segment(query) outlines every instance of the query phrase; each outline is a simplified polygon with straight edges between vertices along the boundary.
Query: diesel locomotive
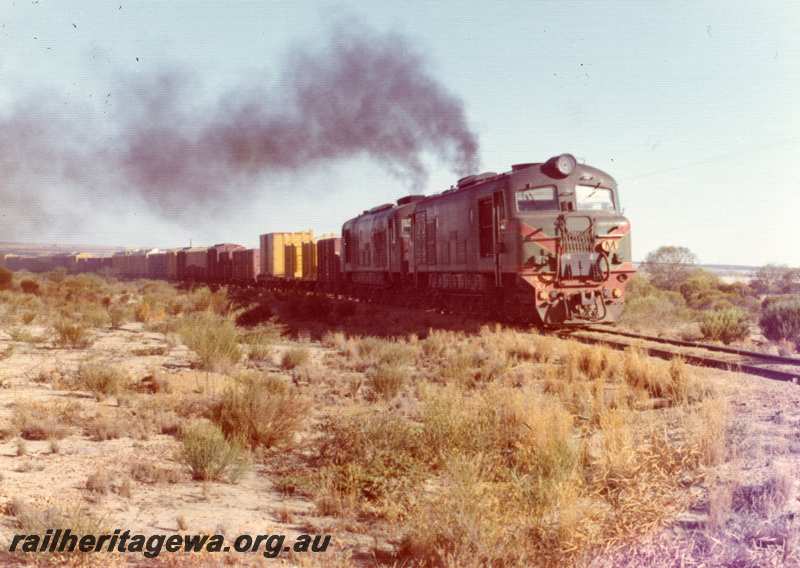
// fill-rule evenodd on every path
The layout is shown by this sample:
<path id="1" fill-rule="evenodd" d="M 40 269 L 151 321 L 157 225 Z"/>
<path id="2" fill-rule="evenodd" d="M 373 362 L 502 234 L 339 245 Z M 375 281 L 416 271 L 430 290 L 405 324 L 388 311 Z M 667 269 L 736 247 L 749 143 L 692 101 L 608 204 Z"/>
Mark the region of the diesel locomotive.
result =
<path id="1" fill-rule="evenodd" d="M 411 296 L 423 305 L 436 305 L 455 311 L 488 311 L 514 319 L 546 325 L 567 325 L 617 321 L 623 308 L 626 284 L 635 270 L 631 261 L 630 223 L 622 213 L 616 182 L 608 173 L 580 163 L 570 154 L 561 154 L 542 163 L 518 163 L 505 173 L 487 172 L 462 178 L 450 189 L 432 196 L 413 195 L 400 198 L 396 203 L 377 206 L 344 223 L 342 231 L 341 287 L 362 296 L 378 293 L 394 298 Z"/>

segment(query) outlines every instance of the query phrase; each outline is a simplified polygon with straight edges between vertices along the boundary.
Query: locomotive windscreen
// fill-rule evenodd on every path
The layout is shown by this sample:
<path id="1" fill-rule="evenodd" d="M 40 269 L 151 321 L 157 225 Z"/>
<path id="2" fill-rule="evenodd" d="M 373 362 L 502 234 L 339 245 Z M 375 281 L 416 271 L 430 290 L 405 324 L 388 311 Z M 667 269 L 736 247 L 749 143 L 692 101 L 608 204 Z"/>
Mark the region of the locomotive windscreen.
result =
<path id="1" fill-rule="evenodd" d="M 516 192 L 517 212 L 559 210 L 558 201 L 555 185 L 521 190 Z"/>
<path id="2" fill-rule="evenodd" d="M 600 187 L 581 185 L 577 185 L 575 189 L 576 205 L 578 210 L 590 210 L 613 211 L 615 208 L 612 190 Z"/>

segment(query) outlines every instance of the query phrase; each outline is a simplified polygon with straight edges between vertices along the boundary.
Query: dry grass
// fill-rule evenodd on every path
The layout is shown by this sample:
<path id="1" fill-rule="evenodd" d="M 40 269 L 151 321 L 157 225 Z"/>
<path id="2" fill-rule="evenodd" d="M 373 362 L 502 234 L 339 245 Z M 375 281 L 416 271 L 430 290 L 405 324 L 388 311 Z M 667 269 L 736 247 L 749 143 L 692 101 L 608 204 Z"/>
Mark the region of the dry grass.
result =
<path id="1" fill-rule="evenodd" d="M 146 484 L 174 484 L 179 482 L 182 478 L 181 472 L 173 468 L 165 467 L 153 462 L 145 461 L 136 461 L 131 464 L 130 471 L 130 475 L 132 479 L 138 482 Z"/>
<path id="2" fill-rule="evenodd" d="M 116 305 L 108 309 L 109 320 L 112 328 L 117 329 L 134 318 L 133 311 L 127 306 Z"/>
<path id="3" fill-rule="evenodd" d="M 727 445 L 727 435 L 726 431 L 728 410 L 725 400 L 720 398 L 707 399 L 699 404 L 697 408 L 691 410 L 687 416 L 685 429 L 691 435 L 691 443 L 698 451 L 701 463 L 705 465 L 714 465 L 723 462 L 725 458 Z"/>
<path id="4" fill-rule="evenodd" d="M 15 341 L 33 344 L 38 344 L 46 341 L 46 337 L 39 335 L 35 335 L 25 328 L 16 327 L 9 330 L 8 332 L 12 340 Z"/>
<path id="5" fill-rule="evenodd" d="M 271 346 L 266 344 L 255 344 L 249 346 L 248 351 L 248 359 L 252 361 L 268 361 L 272 359 L 273 350 Z"/>
<path id="6" fill-rule="evenodd" d="M 41 292 L 2 316 L 15 324 L 28 312 L 41 322 L 68 305 L 80 306 L 80 323 L 89 329 L 94 304 L 109 313 L 118 307 L 157 329 L 177 329 L 206 372 L 154 370 L 133 386 L 106 366 L 88 363 L 81 367 L 73 384 L 103 397 L 124 394 L 119 405 L 87 403 L 98 410 L 82 418 L 79 409 L 18 407 L 15 425 L 24 455 L 26 439 L 57 439 L 75 426 L 95 441 L 126 437 L 142 440 L 167 433 L 156 442 L 175 448 L 176 463 L 166 463 L 156 456 L 129 463 L 118 484 L 98 473 L 85 480 L 84 500 L 111 493 L 130 496 L 132 484 L 146 494 L 160 489 L 135 485 L 173 484 L 187 479 L 235 481 L 249 468 L 251 448 L 280 491 L 308 495 L 319 515 L 341 517 L 321 521 L 356 533 L 379 534 L 399 544 L 399 556 L 390 560 L 402 565 L 469 566 L 571 565 L 588 551 L 620 543 L 656 527 L 686 504 L 685 480 L 699 480 L 707 467 L 727 459 L 726 408 L 682 361 L 661 362 L 633 349 L 623 353 L 496 326 L 471 333 L 427 329 L 426 315 L 415 322 L 397 321 L 399 330 L 415 326 L 417 335 L 390 338 L 350 337 L 319 322 L 289 327 L 294 337 L 321 336 L 324 348 L 311 351 L 306 343 L 290 342 L 275 321 L 245 329 L 235 327 L 228 294 L 201 289 L 185 294 L 140 283 L 117 287 L 67 279 L 42 281 Z M 791 499 L 790 485 L 776 478 L 761 489 L 734 488 L 714 496 L 717 526 L 725 525 L 727 512 L 741 506 L 754 515 L 779 508 Z M 338 324 L 379 327 L 366 309 Z M 40 457 L 39 446 L 30 443 L 33 456 L 13 461 L 30 469 Z M 129 348 L 127 356 L 153 356 L 156 351 Z M 288 510 L 268 509 L 286 523 L 292 519 Z M 167 358 L 180 358 L 180 351 L 168 351 Z"/>
<path id="7" fill-rule="evenodd" d="M 226 288 L 221 288 L 213 293 L 208 287 L 204 286 L 196 289 L 188 296 L 185 307 L 186 311 L 197 312 L 208 312 L 222 316 L 228 315 L 231 304 Z"/>
<path id="8" fill-rule="evenodd" d="M 53 325 L 53 331 L 55 335 L 55 341 L 57 345 L 76 349 L 88 347 L 91 342 L 88 330 L 84 324 L 64 318 L 59 318 Z"/>
<path id="9" fill-rule="evenodd" d="M 359 364 L 364 368 L 371 366 L 380 365 L 396 366 L 413 364 L 416 358 L 416 349 L 412 346 L 404 342 L 387 340 L 371 337 L 358 340 L 355 344 L 355 354 L 359 360 Z"/>
<path id="10" fill-rule="evenodd" d="M 29 505 L 18 498 L 6 505 L 7 512 L 14 517 L 14 524 L 21 533 L 32 534 L 43 534 L 50 529 L 69 529 L 75 534 L 102 534 L 105 530 L 102 520 L 97 517 L 90 511 L 79 504 L 71 505 L 60 503 L 56 505 Z"/>
<path id="11" fill-rule="evenodd" d="M 184 344 L 197 354 L 200 368 L 208 370 L 224 370 L 229 368 L 241 359 L 242 354 L 239 344 L 238 332 L 232 320 L 206 312 L 202 312 L 185 319 L 179 329 L 179 334 Z"/>
<path id="12" fill-rule="evenodd" d="M 129 410 L 121 409 L 114 410 L 104 410 L 83 420 L 82 424 L 84 434 L 94 441 L 101 442 L 126 437 L 134 439 L 146 439 L 151 431 L 156 425 L 145 416 L 140 418 L 132 415 Z"/>
<path id="13" fill-rule="evenodd" d="M 367 383 L 376 398 L 392 399 L 399 393 L 405 384 L 408 371 L 404 368 L 397 365 L 385 364 L 382 364 L 369 370 L 367 374 Z"/>
<path id="14" fill-rule="evenodd" d="M 122 392 L 130 388 L 130 379 L 124 371 L 106 362 L 86 362 L 79 367 L 76 383 L 77 388 L 89 390 L 99 399 L 116 396 Z"/>
<path id="15" fill-rule="evenodd" d="M 639 350 L 632 348 L 626 351 L 622 362 L 624 377 L 627 383 L 633 388 L 645 391 L 650 397 L 663 398 L 677 404 L 697 401 L 709 395 L 699 381 L 692 379 L 685 364 L 679 359 L 675 359 L 667 363 L 647 356 Z"/>
<path id="16" fill-rule="evenodd" d="M 69 432 L 69 426 L 78 423 L 80 419 L 80 406 L 74 403 L 59 404 L 55 405 L 42 402 L 21 401 L 14 406 L 13 427 L 21 438 L 29 440 L 36 440 L 59 439 L 65 437 Z"/>
<path id="17" fill-rule="evenodd" d="M 625 353 L 497 328 L 483 328 L 478 336 L 432 330 L 424 340 L 390 341 L 373 338 L 349 339 L 342 334 L 329 334 L 324 340 L 347 363 L 343 368 L 363 371 L 374 398 L 391 400 L 402 387 L 404 365 L 412 365 L 425 378 L 409 393 L 414 402 L 387 407 L 355 404 L 326 418 L 319 427 L 311 462 L 314 473 L 295 472 L 285 483 L 313 495 L 319 514 L 357 518 L 384 518 L 402 532 L 401 562 L 464 566 L 568 564 L 580 551 L 628 537 L 656 525 L 682 506 L 680 475 L 691 475 L 701 466 L 724 459 L 726 420 L 714 393 L 704 387 L 682 361 L 661 362 L 633 349 Z M 683 421 L 649 410 L 663 406 L 675 407 Z M 510 535 L 526 534 L 524 543 Z"/>
<path id="18" fill-rule="evenodd" d="M 306 348 L 301 347 L 299 348 L 290 348 L 281 356 L 281 366 L 283 369 L 290 370 L 303 366 L 309 363 L 311 356 L 310 351 Z"/>
<path id="19" fill-rule="evenodd" d="M 0 361 L 10 358 L 14 353 L 15 349 L 13 345 L 9 345 L 1 351 L 0 352 Z"/>
<path id="20" fill-rule="evenodd" d="M 776 471 L 769 477 L 762 482 L 752 485 L 738 485 L 731 491 L 730 504 L 731 509 L 751 513 L 766 519 L 772 518 L 784 510 L 794 496 L 794 477 L 793 473 L 784 469 Z"/>
<path id="21" fill-rule="evenodd" d="M 88 477 L 85 483 L 85 487 L 89 492 L 103 495 L 109 493 L 112 487 L 111 477 L 109 475 L 106 471 L 97 471 Z"/>
<path id="22" fill-rule="evenodd" d="M 712 530 L 718 531 L 723 528 L 732 514 L 733 496 L 733 484 L 729 483 L 719 483 L 710 489 L 708 498 L 709 526 Z"/>
<path id="23" fill-rule="evenodd" d="M 252 448 L 260 447 L 269 448 L 290 444 L 302 424 L 308 405 L 295 393 L 293 389 L 281 380 L 257 376 L 242 377 L 239 385 L 227 389 L 219 401 L 211 411 L 211 419 L 218 424 L 227 438 L 231 440 L 242 440 Z"/>

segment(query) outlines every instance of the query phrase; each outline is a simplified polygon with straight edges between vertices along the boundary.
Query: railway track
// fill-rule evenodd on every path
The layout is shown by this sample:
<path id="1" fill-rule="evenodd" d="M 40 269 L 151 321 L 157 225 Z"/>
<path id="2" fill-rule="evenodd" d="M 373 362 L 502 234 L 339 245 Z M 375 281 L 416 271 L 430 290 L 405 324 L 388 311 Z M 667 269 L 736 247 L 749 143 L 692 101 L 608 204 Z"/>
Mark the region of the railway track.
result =
<path id="1" fill-rule="evenodd" d="M 605 345 L 620 350 L 633 346 L 642 349 L 652 356 L 667 359 L 682 357 L 686 363 L 697 366 L 708 367 L 755 375 L 774 380 L 791 382 L 796 384 L 800 382 L 800 358 L 785 357 L 723 346 L 651 336 L 616 330 L 599 328 L 586 328 L 574 331 L 558 332 L 561 336 L 570 338 L 584 343 Z"/>
<path id="2" fill-rule="evenodd" d="M 744 373 L 796 384 L 800 383 L 800 357 L 785 357 L 719 345 L 658 337 L 603 327 L 587 327 L 578 329 L 568 329 L 552 330 L 553 334 L 561 338 L 572 339 L 588 344 L 598 344 L 621 350 L 631 347 L 636 347 L 645 351 L 648 355 L 668 360 L 680 357 L 688 364 Z M 363 299 L 349 298 L 354 301 L 363 303 Z"/>

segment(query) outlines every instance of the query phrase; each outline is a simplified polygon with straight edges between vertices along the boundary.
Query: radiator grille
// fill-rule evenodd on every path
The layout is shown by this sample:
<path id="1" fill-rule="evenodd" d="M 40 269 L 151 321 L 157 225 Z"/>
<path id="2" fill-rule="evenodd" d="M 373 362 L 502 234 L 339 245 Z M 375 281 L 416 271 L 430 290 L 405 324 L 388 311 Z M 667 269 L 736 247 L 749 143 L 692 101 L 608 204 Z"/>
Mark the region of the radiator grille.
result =
<path id="1" fill-rule="evenodd" d="M 559 277 L 563 279 L 586 278 L 596 278 L 598 254 L 595 250 L 595 244 L 594 227 L 591 219 L 580 217 L 564 218 L 563 216 L 558 219 L 556 227 L 559 238 L 559 262 L 560 266 Z M 569 230 L 570 222 L 576 230 Z"/>
<path id="2" fill-rule="evenodd" d="M 585 230 L 577 232 L 571 232 L 563 225 L 560 232 L 561 242 L 562 253 L 568 254 L 582 252 L 592 252 L 594 249 L 594 240 L 593 229 L 591 226 Z"/>

